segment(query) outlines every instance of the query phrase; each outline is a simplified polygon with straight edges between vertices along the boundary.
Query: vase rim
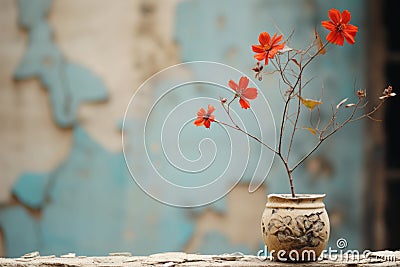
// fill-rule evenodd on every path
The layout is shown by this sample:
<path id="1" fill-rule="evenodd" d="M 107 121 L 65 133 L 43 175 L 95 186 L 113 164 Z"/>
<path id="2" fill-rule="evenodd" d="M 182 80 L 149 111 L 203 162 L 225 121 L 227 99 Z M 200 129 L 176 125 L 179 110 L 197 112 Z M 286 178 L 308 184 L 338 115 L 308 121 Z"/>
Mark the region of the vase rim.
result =
<path id="1" fill-rule="evenodd" d="M 325 193 L 321 193 L 315 194 L 314 193 L 308 194 L 296 194 L 296 196 L 294 197 L 290 194 L 282 194 L 272 193 L 267 195 L 268 199 L 271 198 L 278 197 L 276 198 L 289 199 L 308 199 L 325 198 L 326 196 L 326 194 Z"/>

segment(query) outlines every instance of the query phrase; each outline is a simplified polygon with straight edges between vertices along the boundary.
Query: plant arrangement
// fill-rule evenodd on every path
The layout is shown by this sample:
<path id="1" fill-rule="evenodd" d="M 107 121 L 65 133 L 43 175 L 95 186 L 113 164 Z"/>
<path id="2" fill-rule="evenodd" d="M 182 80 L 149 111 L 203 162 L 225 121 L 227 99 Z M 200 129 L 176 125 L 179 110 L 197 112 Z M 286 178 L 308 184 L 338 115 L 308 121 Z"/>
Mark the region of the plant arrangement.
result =
<path id="1" fill-rule="evenodd" d="M 211 123 L 216 123 L 232 128 L 245 134 L 276 154 L 284 166 L 289 181 L 292 198 L 296 197 L 292 173 L 307 160 L 322 144 L 345 126 L 353 122 L 366 118 L 379 121 L 372 116 L 381 107 L 387 99 L 396 95 L 391 86 L 387 87 L 379 98 L 379 103 L 371 108 L 366 97 L 368 92 L 364 89 L 354 89 L 354 96 L 346 98 L 331 107 L 330 118 L 323 122 L 321 118 L 320 107 L 324 102 L 320 99 L 312 99 L 304 97 L 304 92 L 311 80 L 305 77 L 305 71 L 316 58 L 326 54 L 328 45 L 343 46 L 345 42 L 351 45 L 355 43 L 355 38 L 359 27 L 350 24 L 351 14 L 348 10 L 340 11 L 332 7 L 328 13 L 329 20 L 322 21 L 321 26 L 329 31 L 324 42 L 315 29 L 315 37 L 309 46 L 304 49 L 295 49 L 288 46 L 290 37 L 284 40 L 282 35 L 275 34 L 271 36 L 268 32 L 260 33 L 258 39 L 259 43 L 251 46 L 257 65 L 252 69 L 255 73 L 255 77 L 261 82 L 263 75 L 278 75 L 285 88 L 281 90 L 284 105 L 279 127 L 277 147 L 272 147 L 256 136 L 242 128 L 235 121 L 231 115 L 231 105 L 236 99 L 244 110 L 251 108 L 250 101 L 257 97 L 258 93 L 256 88 L 248 87 L 249 79 L 243 75 L 237 82 L 229 80 L 228 85 L 232 90 L 233 95 L 230 100 L 220 97 L 220 103 L 231 121 L 227 122 L 218 121 L 213 114 L 215 107 L 209 104 L 207 109 L 201 108 L 197 113 L 197 118 L 194 122 L 195 125 L 210 128 Z M 312 148 L 297 162 L 291 163 L 290 158 L 296 134 L 298 130 L 307 130 L 318 139 Z M 309 120 L 306 126 L 300 126 L 300 113 L 309 112 Z M 285 144 L 283 138 L 289 136 L 287 144 Z"/>

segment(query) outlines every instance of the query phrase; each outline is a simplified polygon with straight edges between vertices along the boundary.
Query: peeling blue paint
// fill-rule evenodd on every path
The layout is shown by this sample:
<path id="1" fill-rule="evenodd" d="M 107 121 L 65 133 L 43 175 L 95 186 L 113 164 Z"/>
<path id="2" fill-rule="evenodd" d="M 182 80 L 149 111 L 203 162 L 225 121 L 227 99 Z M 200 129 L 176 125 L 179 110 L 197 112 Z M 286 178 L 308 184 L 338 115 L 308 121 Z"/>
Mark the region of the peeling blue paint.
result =
<path id="1" fill-rule="evenodd" d="M 27 50 L 14 74 L 15 79 L 20 80 L 38 77 L 48 91 L 55 121 L 59 127 L 73 127 L 73 145 L 70 155 L 56 168 L 48 173 L 38 174 L 28 172 L 20 176 L 12 191 L 27 208 L 40 208 L 41 215 L 37 218 L 32 217 L 23 206 L 14 206 L 0 210 L 0 226 L 5 235 L 7 256 L 18 256 L 38 249 L 43 255 L 73 252 L 83 255 L 103 255 L 113 251 L 130 251 L 137 256 L 157 252 L 182 250 L 193 235 L 195 223 L 189 212 L 203 212 L 202 208 L 191 210 L 172 208 L 151 199 L 134 183 L 128 173 L 122 153 L 112 153 L 93 140 L 77 123 L 77 110 L 83 101 L 101 101 L 107 99 L 107 90 L 102 80 L 92 72 L 84 67 L 67 61 L 53 40 L 52 31 L 45 18 L 52 2 L 48 0 L 35 1 L 19 0 L 19 25 L 29 30 L 29 44 Z M 231 65 L 250 75 L 253 61 L 250 46 L 257 41 L 258 33 L 265 30 L 274 32 L 274 22 L 287 34 L 295 27 L 295 45 L 301 45 L 309 41 L 315 23 L 325 18 L 330 5 L 321 1 L 229 1 L 193 0 L 183 2 L 178 5 L 176 21 L 176 38 L 180 46 L 182 61 L 209 60 Z M 360 211 L 359 188 L 361 182 L 357 178 L 362 169 L 361 138 L 353 139 L 360 132 L 353 128 L 334 141 L 335 145 L 328 145 L 321 150 L 333 164 L 336 171 L 333 180 L 312 181 L 304 169 L 297 171 L 295 182 L 299 192 L 328 192 L 327 207 L 339 207 L 346 216 L 344 223 L 333 232 L 332 242 L 336 241 L 335 237 L 345 237 L 353 248 L 360 245 L 359 216 L 353 216 L 352 210 Z M 328 61 L 315 70 L 315 74 L 328 74 L 326 86 L 342 89 L 326 93 L 329 97 L 340 100 L 353 89 L 346 85 L 352 84 L 351 72 L 345 63 L 350 59 L 361 69 L 362 49 L 343 47 L 346 60 L 336 52 L 332 52 L 332 56 L 326 55 Z M 211 232 L 204 236 L 199 252 L 212 254 L 230 252 L 255 253 L 245 244 L 232 244 L 226 236 L 220 233 Z M 288 186 L 285 175 L 279 166 L 273 166 L 268 183 L 268 191 L 287 193 Z M 353 19 L 361 18 L 362 1 L 338 1 L 340 5 L 352 9 Z M 275 110 L 279 109 L 279 94 L 271 89 L 267 93 Z M 300 139 L 297 157 L 310 145 L 309 135 Z M 212 208 L 226 213 L 226 199 L 213 203 Z M 187 96 L 181 94 L 169 104 L 178 103 Z M 269 90 L 271 79 L 262 84 Z M 158 124 L 162 114 L 157 114 L 154 123 Z M 251 179 L 248 171 L 244 183 Z M 143 154 L 136 157 L 139 163 Z M 336 77 L 339 70 L 341 79 Z"/>
<path id="2" fill-rule="evenodd" d="M 39 219 L 34 218 L 21 207 L 0 210 L 0 226 L 4 231 L 8 256 L 19 256 L 30 251 L 39 250 L 42 255 L 51 254 L 59 255 L 70 252 L 74 252 L 84 255 L 105 255 L 110 252 L 117 251 L 130 251 L 136 255 L 142 255 L 164 251 L 182 250 L 194 232 L 194 221 L 186 210 L 169 207 L 151 199 L 139 189 L 128 174 L 122 154 L 109 152 L 91 138 L 87 134 L 81 127 L 75 127 L 73 135 L 74 142 L 71 153 L 59 167 L 47 174 L 41 175 L 30 174 L 22 175 L 13 190 L 26 206 L 37 207 L 41 205 L 41 214 Z"/>
<path id="3" fill-rule="evenodd" d="M 20 25 L 29 29 L 29 45 L 14 74 L 14 79 L 21 80 L 37 77 L 49 92 L 49 96 L 52 107 L 54 119 L 58 126 L 66 128 L 74 125 L 77 120 L 79 105 L 83 102 L 92 102 L 103 101 L 108 98 L 107 88 L 101 78 L 85 67 L 68 61 L 57 46 L 53 41 L 53 33 L 45 18 L 52 1 L 33 1 L 19 0 Z"/>
<path id="4" fill-rule="evenodd" d="M 19 26 L 29 29 L 41 22 L 45 19 L 48 13 L 52 3 L 52 0 L 38 0 L 34 1 L 26 0 L 18 0 L 18 8 L 19 6 L 18 13 L 19 11 L 18 20 Z"/>
<path id="5" fill-rule="evenodd" d="M 36 251 L 41 248 L 40 244 L 38 237 L 39 233 L 39 229 L 38 224 L 23 207 L 17 206 L 1 209 L 0 216 L 0 227 L 3 231 L 5 242 L 5 249 L 8 257 L 18 257 L 25 254 L 29 252 Z"/>
<path id="6" fill-rule="evenodd" d="M 132 181 L 126 169 L 123 157 L 120 153 L 111 153 L 90 138 L 82 128 L 76 127 L 74 131 L 74 142 L 71 153 L 59 167 L 44 176 L 31 174 L 21 176 L 13 189 L 23 204 L 35 207 L 42 205 L 40 219 L 37 220 L 25 212 L 23 208 L 19 207 L 1 210 L 0 215 L 0 224 L 6 240 L 8 256 L 19 256 L 24 253 L 35 250 L 39 250 L 41 254 L 61 254 L 73 251 L 79 254 L 92 255 L 104 255 L 113 251 L 130 251 L 136 255 L 140 255 L 165 251 L 181 250 L 193 234 L 194 228 L 194 222 L 185 209 L 179 209 L 166 206 L 152 199 L 142 192 Z M 44 204 L 43 198 L 48 199 Z"/>
<path id="7" fill-rule="evenodd" d="M 17 181 L 13 188 L 13 194 L 22 202 L 27 206 L 31 208 L 37 209 L 43 207 L 45 201 L 46 193 L 47 185 L 48 187 L 50 177 L 47 175 L 32 173 L 26 173 L 22 175 Z"/>

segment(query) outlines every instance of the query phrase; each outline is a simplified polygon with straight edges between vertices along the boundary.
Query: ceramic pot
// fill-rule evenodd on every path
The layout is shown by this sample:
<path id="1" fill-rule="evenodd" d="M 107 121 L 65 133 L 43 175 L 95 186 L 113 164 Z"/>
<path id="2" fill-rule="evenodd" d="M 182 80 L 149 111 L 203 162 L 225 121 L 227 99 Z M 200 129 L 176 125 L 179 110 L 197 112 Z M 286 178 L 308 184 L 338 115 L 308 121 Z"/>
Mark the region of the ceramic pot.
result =
<path id="1" fill-rule="evenodd" d="M 261 226 L 264 242 L 273 259 L 279 261 L 316 261 L 325 248 L 329 238 L 330 230 L 330 225 L 328 215 L 323 202 L 325 194 L 298 194 L 294 197 L 284 194 L 270 194 L 263 213 Z"/>

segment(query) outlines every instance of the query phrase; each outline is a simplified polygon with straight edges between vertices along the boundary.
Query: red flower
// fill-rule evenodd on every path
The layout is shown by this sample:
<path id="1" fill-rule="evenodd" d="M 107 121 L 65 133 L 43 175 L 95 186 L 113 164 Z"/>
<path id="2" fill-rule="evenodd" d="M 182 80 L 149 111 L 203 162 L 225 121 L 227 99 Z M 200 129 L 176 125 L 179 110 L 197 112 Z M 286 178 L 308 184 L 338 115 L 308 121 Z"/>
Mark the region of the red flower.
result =
<path id="1" fill-rule="evenodd" d="M 208 108 L 207 113 L 202 107 L 197 113 L 197 120 L 193 121 L 196 126 L 200 126 L 204 125 L 206 128 L 210 128 L 210 123 L 215 121 L 215 116 L 211 114 L 215 111 L 215 107 L 211 105 L 208 105 Z"/>
<path id="2" fill-rule="evenodd" d="M 280 50 L 284 48 L 285 43 L 279 44 L 279 43 L 282 39 L 282 35 L 277 36 L 275 33 L 271 39 L 270 35 L 266 32 L 262 32 L 259 36 L 259 41 L 260 45 L 252 45 L 252 49 L 256 54 L 253 56 L 259 61 L 261 61 L 265 59 L 265 65 L 269 64 L 268 63 L 268 58 L 274 58 L 275 54 Z"/>
<path id="3" fill-rule="evenodd" d="M 331 31 L 327 36 L 326 40 L 334 44 L 342 46 L 344 42 L 344 38 L 350 44 L 355 44 L 355 37 L 359 27 L 349 24 L 351 18 L 351 14 L 348 10 L 344 10 L 341 14 L 339 10 L 333 8 L 329 10 L 328 15 L 331 21 L 322 21 L 322 26 Z"/>
<path id="4" fill-rule="evenodd" d="M 250 105 L 247 99 L 254 99 L 256 98 L 258 93 L 256 88 L 248 88 L 249 79 L 247 77 L 243 76 L 239 79 L 239 84 L 237 84 L 232 80 L 229 81 L 229 87 L 233 89 L 236 93 L 236 97 L 240 97 L 240 101 L 239 101 L 242 108 L 246 109 L 250 107 Z"/>

